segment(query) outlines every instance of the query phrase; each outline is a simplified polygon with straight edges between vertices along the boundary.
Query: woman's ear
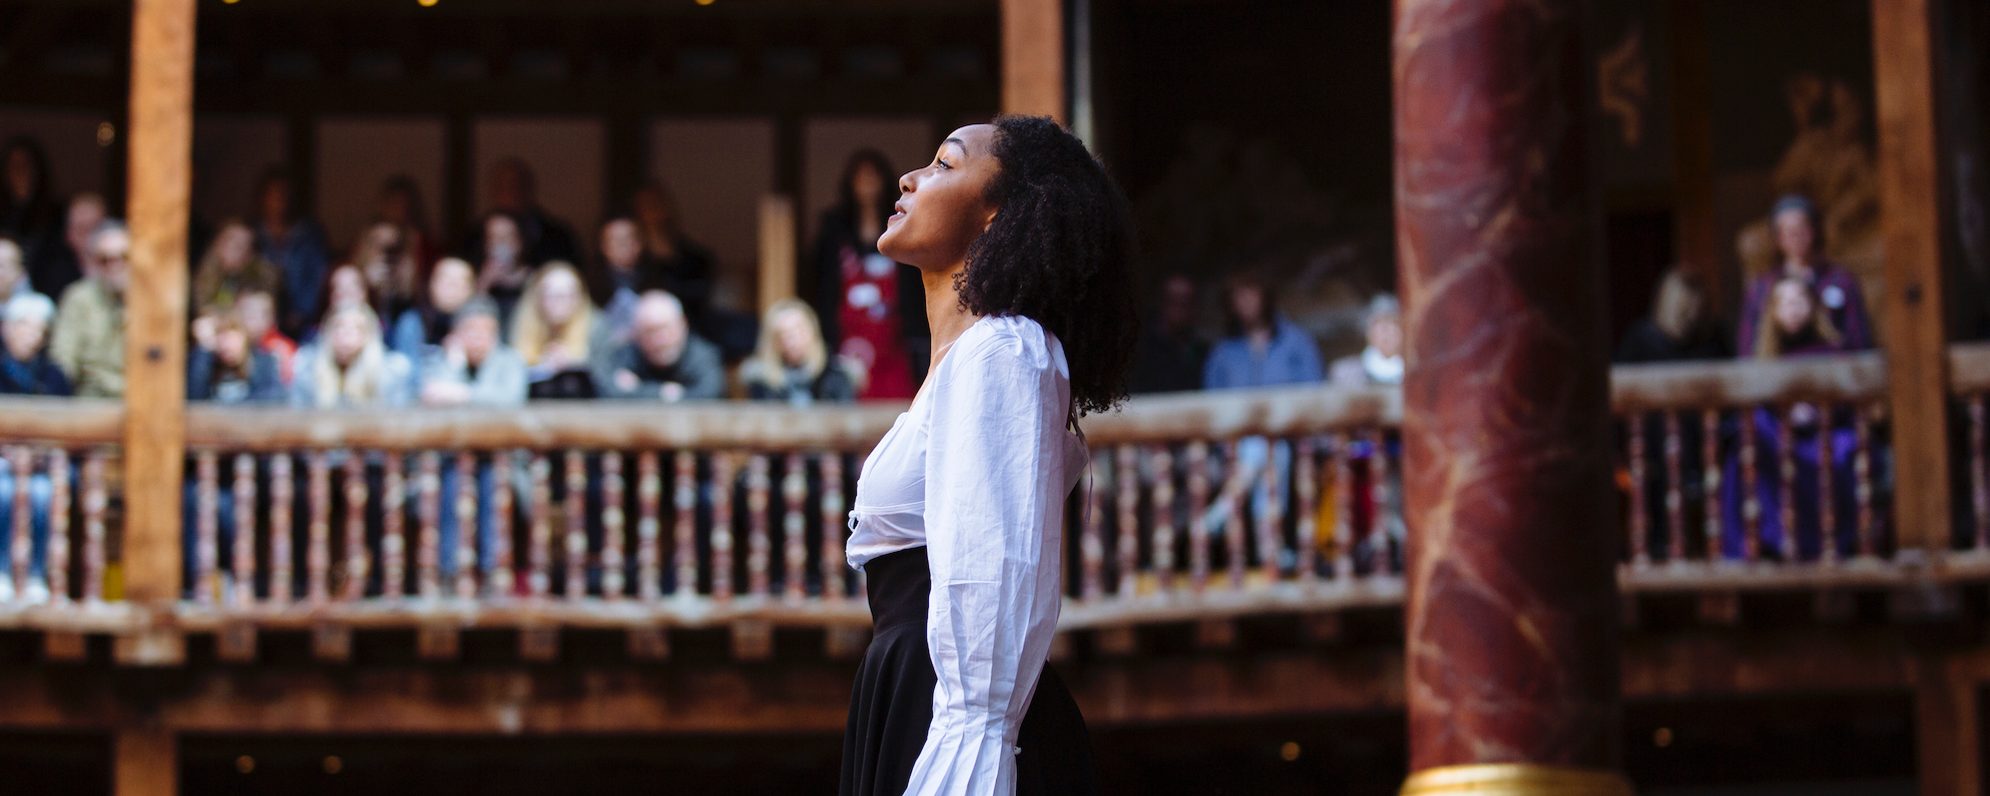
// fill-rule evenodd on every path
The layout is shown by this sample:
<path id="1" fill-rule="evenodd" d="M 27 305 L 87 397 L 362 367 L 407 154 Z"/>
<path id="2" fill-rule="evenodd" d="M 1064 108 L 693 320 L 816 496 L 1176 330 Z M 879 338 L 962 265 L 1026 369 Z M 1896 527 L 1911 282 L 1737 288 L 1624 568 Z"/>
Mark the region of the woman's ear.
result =
<path id="1" fill-rule="evenodd" d="M 991 229 L 994 221 L 999 214 L 999 209 L 994 208 L 990 208 L 986 215 L 982 232 L 985 234 Z"/>

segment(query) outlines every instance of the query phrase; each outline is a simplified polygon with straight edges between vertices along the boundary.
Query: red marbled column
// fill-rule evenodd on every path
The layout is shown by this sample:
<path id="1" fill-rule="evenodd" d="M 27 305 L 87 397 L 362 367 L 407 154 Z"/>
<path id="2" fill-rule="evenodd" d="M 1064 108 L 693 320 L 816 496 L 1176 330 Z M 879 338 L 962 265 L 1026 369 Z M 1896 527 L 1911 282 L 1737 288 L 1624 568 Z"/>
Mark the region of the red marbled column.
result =
<path id="1" fill-rule="evenodd" d="M 1615 564 L 1620 537 L 1613 508 L 1602 273 L 1584 134 L 1588 114 L 1579 0 L 1396 0 L 1393 39 L 1397 230 L 1409 366 L 1404 387 L 1405 488 L 1409 528 L 1407 639 L 1411 771 L 1509 763 L 1530 770 L 1614 769 L 1619 729 Z"/>

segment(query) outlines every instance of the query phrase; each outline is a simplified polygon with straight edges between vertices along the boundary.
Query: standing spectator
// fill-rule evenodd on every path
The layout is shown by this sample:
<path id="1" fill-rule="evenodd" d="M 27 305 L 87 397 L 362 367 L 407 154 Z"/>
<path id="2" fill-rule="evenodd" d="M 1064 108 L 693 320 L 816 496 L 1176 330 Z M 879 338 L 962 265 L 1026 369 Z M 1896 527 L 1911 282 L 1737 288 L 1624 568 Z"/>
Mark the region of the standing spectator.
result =
<path id="1" fill-rule="evenodd" d="M 635 312 L 632 340 L 598 360 L 594 370 L 596 392 L 605 397 L 625 399 L 659 399 L 666 402 L 718 399 L 724 391 L 723 364 L 717 347 L 691 332 L 680 301 L 664 291 L 651 291 L 641 295 Z"/>
<path id="2" fill-rule="evenodd" d="M 352 253 L 351 262 L 357 267 L 364 278 L 368 293 L 374 297 L 374 310 L 386 318 L 391 318 L 412 305 L 420 287 L 420 262 L 404 236 L 404 228 L 387 222 L 374 222 L 363 232 Z"/>
<path id="3" fill-rule="evenodd" d="M 61 299 L 51 342 L 51 356 L 75 386 L 76 395 L 90 397 L 121 397 L 124 390 L 124 299 L 129 277 L 130 235 L 121 223 L 108 221 L 89 239 L 93 276 L 68 287 Z"/>
<path id="4" fill-rule="evenodd" d="M 1633 323 L 1614 356 L 1614 361 L 1623 364 L 1724 359 L 1733 356 L 1726 336 L 1708 312 L 1706 295 L 1696 276 L 1678 268 L 1668 270 L 1662 277 L 1649 315 Z"/>
<path id="5" fill-rule="evenodd" d="M 419 186 L 412 177 L 402 174 L 389 177 L 382 186 L 374 222 L 392 225 L 398 230 L 402 247 L 411 255 L 418 266 L 424 268 L 437 261 L 442 255 L 441 245 L 431 225 Z M 421 274 L 417 274 L 415 289 L 419 291 Z"/>
<path id="6" fill-rule="evenodd" d="M 19 293 L 0 305 L 0 355 L 0 394 L 21 395 L 66 396 L 73 392 L 67 377 L 49 356 L 46 349 L 49 327 L 55 313 L 54 303 L 45 296 L 35 293 Z"/>
<path id="7" fill-rule="evenodd" d="M 0 304 L 14 296 L 36 292 L 27 273 L 23 248 L 12 239 L 0 235 Z"/>
<path id="8" fill-rule="evenodd" d="M 1204 368 L 1204 388 L 1209 389 L 1229 389 L 1320 382 L 1324 375 L 1317 346 L 1311 336 L 1275 312 L 1266 283 L 1259 277 L 1248 275 L 1231 279 L 1227 296 L 1229 336 L 1216 344 Z"/>
<path id="9" fill-rule="evenodd" d="M 1330 371 L 1331 381 L 1338 386 L 1401 385 L 1405 367 L 1402 352 L 1402 333 L 1399 302 L 1392 294 L 1378 294 L 1371 300 L 1365 314 L 1365 348 L 1358 354 L 1335 361 Z"/>
<path id="10" fill-rule="evenodd" d="M 1857 538 L 1854 459 L 1859 443 L 1851 409 L 1800 402 L 1787 408 L 1761 407 L 1743 413 L 1740 433 L 1751 434 L 1755 461 L 1754 496 L 1745 494 L 1739 450 L 1728 458 L 1722 483 L 1722 553 L 1731 559 L 1745 557 L 1751 497 L 1761 555 L 1779 559 L 1812 559 L 1822 552 L 1821 503 L 1828 502 L 1835 521 L 1835 549 L 1842 557 L 1855 553 Z M 1793 274 L 1770 285 L 1756 326 L 1758 337 L 1751 357 L 1760 360 L 1838 353 L 1851 350 L 1845 337 L 1835 326 L 1814 282 Z M 1781 444 L 1787 432 L 1795 477 L 1791 489 L 1795 529 L 1785 527 L 1782 501 L 1784 491 Z M 1831 467 L 1832 495 L 1821 496 L 1819 466 Z M 1829 451 L 1820 452 L 1820 435 Z M 1820 462 L 1820 454 L 1829 455 L 1829 462 Z"/>
<path id="11" fill-rule="evenodd" d="M 677 204 L 661 183 L 651 181 L 640 187 L 632 197 L 633 215 L 637 225 L 643 253 L 652 269 L 652 278 L 643 285 L 644 290 L 661 289 L 678 298 L 694 328 L 705 329 L 712 320 L 715 258 L 711 251 L 685 235 Z"/>
<path id="12" fill-rule="evenodd" d="M 430 346 L 440 345 L 448 333 L 453 314 L 476 294 L 476 280 L 474 268 L 467 261 L 457 258 L 443 258 L 431 271 L 425 296 L 397 319 L 391 333 L 392 349 L 410 358 L 420 358 Z"/>
<path id="13" fill-rule="evenodd" d="M 478 250 L 481 256 L 477 263 L 476 290 L 491 297 L 499 303 L 501 313 L 508 317 L 515 306 L 538 260 L 532 260 L 518 218 L 503 212 L 493 212 L 485 217 L 482 225 L 483 233 Z"/>
<path id="14" fill-rule="evenodd" d="M 751 400 L 778 401 L 805 407 L 815 403 L 843 403 L 856 399 L 856 386 L 845 363 L 831 360 L 814 313 L 804 301 L 790 298 L 776 303 L 766 312 L 756 353 L 740 367 Z"/>
<path id="15" fill-rule="evenodd" d="M 570 226 L 545 211 L 538 203 L 535 175 L 522 159 L 507 156 L 493 164 L 489 173 L 489 214 L 504 214 L 515 222 L 519 245 L 518 258 L 523 262 L 535 264 L 552 260 L 581 261 L 578 239 Z M 465 251 L 471 261 L 482 261 L 490 254 L 484 249 L 487 230 L 481 223 L 465 237 Z"/>
<path id="16" fill-rule="evenodd" d="M 238 295 L 234 309 L 234 317 L 256 349 L 268 353 L 277 363 L 280 382 L 287 386 L 293 380 L 293 362 L 297 349 L 297 344 L 276 328 L 276 299 L 269 291 L 249 290 Z"/>
<path id="17" fill-rule="evenodd" d="M 253 344 L 251 336 L 233 313 L 219 318 L 214 328 L 212 345 L 196 347 L 188 356 L 187 400 L 231 404 L 260 403 L 282 403 L 285 398 L 279 363 L 271 353 Z"/>
<path id="18" fill-rule="evenodd" d="M 1821 211 L 1809 198 L 1794 194 L 1780 198 L 1771 211 L 1778 257 L 1777 266 L 1750 281 L 1741 311 L 1737 352 L 1757 351 L 1757 336 L 1770 294 L 1777 283 L 1787 278 L 1801 279 L 1815 292 L 1828 319 L 1841 338 L 1841 346 L 1846 350 L 1864 350 L 1873 347 L 1872 325 L 1859 280 L 1848 269 L 1825 258 Z"/>
<path id="19" fill-rule="evenodd" d="M 319 339 L 298 352 L 289 403 L 300 408 L 402 407 L 412 403 L 413 379 L 410 361 L 399 353 L 388 350 L 381 340 L 379 321 L 365 304 L 348 304 L 335 307 L 328 316 Z"/>
<path id="20" fill-rule="evenodd" d="M 863 366 L 865 386 L 859 396 L 866 399 L 906 399 L 913 396 L 925 374 L 930 345 L 923 282 L 916 268 L 894 262 L 877 251 L 877 241 L 894 209 L 894 171 L 880 152 L 862 149 L 848 160 L 839 185 L 839 203 L 823 215 L 814 249 L 817 286 L 815 308 L 834 352 Z"/>
<path id="21" fill-rule="evenodd" d="M 63 211 L 49 189 L 50 178 L 46 156 L 38 142 L 29 137 L 15 137 L 0 146 L 0 189 L 0 237 L 12 238 L 22 249 L 22 257 L 28 262 L 34 262 L 45 256 L 44 251 L 62 245 L 59 239 Z"/>
<path id="22" fill-rule="evenodd" d="M 192 299 L 197 314 L 218 314 L 230 312 L 241 293 L 254 290 L 278 294 L 281 283 L 281 273 L 276 266 L 256 252 L 254 233 L 246 223 L 234 219 L 224 223 L 197 267 L 192 284 Z"/>
<path id="23" fill-rule="evenodd" d="M 604 222 L 600 233 L 598 264 L 592 279 L 592 291 L 597 303 L 603 310 L 609 341 L 618 345 L 627 341 L 637 298 L 644 290 L 662 289 L 669 293 L 669 287 L 662 284 L 661 268 L 644 249 L 637 225 L 633 218 L 619 216 Z"/>
<path id="24" fill-rule="evenodd" d="M 458 309 L 452 329 L 439 350 L 432 351 L 422 368 L 420 401 L 427 406 L 517 407 L 527 398 L 526 366 L 517 353 L 500 342 L 497 304 L 485 297 L 476 297 Z M 480 569 L 489 570 L 495 538 L 495 501 L 496 471 L 491 461 L 480 457 L 476 467 L 476 548 Z M 440 566 L 445 575 L 457 572 L 461 521 L 455 499 L 444 499 L 439 502 Z M 459 494 L 460 470 L 452 460 L 442 468 L 439 490 L 444 497 Z"/>
<path id="25" fill-rule="evenodd" d="M 261 178 L 257 189 L 254 228 L 257 252 L 280 269 L 285 301 L 280 326 L 295 338 L 317 320 L 313 315 L 324 306 L 323 291 L 329 265 L 327 244 L 322 229 L 305 215 L 296 200 L 295 187 L 287 173 L 274 167 Z"/>
<path id="26" fill-rule="evenodd" d="M 1141 336 L 1129 384 L 1130 393 L 1184 392 L 1199 390 L 1209 347 L 1195 328 L 1196 310 L 1196 286 L 1185 274 L 1171 274 L 1161 282 L 1159 311 Z"/>
<path id="27" fill-rule="evenodd" d="M 28 254 L 30 280 L 37 290 L 51 296 L 60 296 L 74 283 L 87 276 L 90 267 L 89 238 L 107 218 L 105 202 L 100 195 L 85 192 L 73 197 L 68 206 L 60 239 Z"/>
<path id="28" fill-rule="evenodd" d="M 585 290 L 578 270 L 569 263 L 557 261 L 545 265 L 535 276 L 512 320 L 510 340 L 529 369 L 530 395 L 534 398 L 595 398 L 589 367 L 595 352 L 610 349 L 606 329 Z"/>
<path id="29" fill-rule="evenodd" d="M 0 394 L 57 396 L 70 395 L 70 382 L 48 357 L 44 345 L 54 306 L 46 296 L 22 291 L 0 305 L 0 361 Z M 21 597 L 29 602 L 40 602 L 48 598 L 45 573 L 52 494 L 51 478 L 46 473 L 33 473 L 28 481 L 31 553 L 28 582 Z M 0 458 L 0 529 L 12 530 L 15 507 L 16 476 L 12 462 Z M 0 577 L 0 603 L 14 599 L 12 577 Z M 0 573 L 11 572 L 11 544 L 0 544 Z"/>

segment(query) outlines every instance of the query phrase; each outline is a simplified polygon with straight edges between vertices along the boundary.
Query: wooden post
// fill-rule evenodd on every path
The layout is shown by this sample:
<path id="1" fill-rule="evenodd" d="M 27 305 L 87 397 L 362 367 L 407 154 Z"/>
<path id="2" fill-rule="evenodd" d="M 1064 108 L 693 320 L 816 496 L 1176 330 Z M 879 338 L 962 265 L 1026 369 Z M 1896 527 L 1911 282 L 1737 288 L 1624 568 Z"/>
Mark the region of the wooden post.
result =
<path id="1" fill-rule="evenodd" d="M 1872 0 L 1878 139 L 1878 175 L 1884 248 L 1885 288 L 1877 298 L 1882 324 L 1880 339 L 1888 364 L 1888 391 L 1896 466 L 1895 482 L 1913 487 L 1898 491 L 1892 512 L 1901 553 L 1918 550 L 1935 557 L 1948 548 L 1951 534 L 1948 440 L 1946 330 L 1941 229 L 1944 221 L 1936 112 L 1936 60 L 1929 0 Z"/>
<path id="2" fill-rule="evenodd" d="M 1955 794 L 1979 794 L 1983 792 L 1978 685 L 1972 661 L 1967 659 L 1948 660 L 1938 656 L 1925 656 L 1915 663 L 1916 746 L 1919 792 L 1928 796 Z"/>
<path id="3" fill-rule="evenodd" d="M 1704 0 L 1677 0 L 1666 7 L 1671 14 L 1672 85 L 1672 131 L 1674 154 L 1674 218 L 1675 262 L 1698 276 L 1708 296 L 1710 312 L 1721 313 L 1728 307 L 1728 278 L 1719 241 L 1714 210 L 1715 198 L 1712 125 L 1711 52 L 1708 45 Z"/>
<path id="4" fill-rule="evenodd" d="M 132 727 L 119 729 L 114 736 L 114 796 L 171 796 L 177 793 L 178 778 L 176 740 L 170 730 L 156 727 Z M 140 0 L 141 7 L 146 0 Z"/>
<path id="5" fill-rule="evenodd" d="M 124 448 L 125 506 L 124 566 L 127 598 L 165 612 L 179 593 L 182 460 L 184 453 L 185 338 L 187 291 L 187 235 L 191 183 L 192 81 L 195 40 L 195 0 L 136 0 L 133 13 L 129 199 L 130 228 L 133 240 L 125 329 L 126 382 Z M 181 645 L 153 640 L 129 645 L 132 662 L 172 663 Z"/>
<path id="6" fill-rule="evenodd" d="M 1004 113 L 1046 115 L 1063 122 L 1067 116 L 1065 27 L 1063 0 L 1002 0 L 1000 8 L 1002 37 L 1002 109 Z"/>
<path id="7" fill-rule="evenodd" d="M 797 292 L 797 232 L 794 200 L 788 195 L 770 194 L 762 197 L 759 204 L 758 233 L 759 267 L 757 278 L 758 310 L 763 314 L 776 302 L 801 295 Z"/>

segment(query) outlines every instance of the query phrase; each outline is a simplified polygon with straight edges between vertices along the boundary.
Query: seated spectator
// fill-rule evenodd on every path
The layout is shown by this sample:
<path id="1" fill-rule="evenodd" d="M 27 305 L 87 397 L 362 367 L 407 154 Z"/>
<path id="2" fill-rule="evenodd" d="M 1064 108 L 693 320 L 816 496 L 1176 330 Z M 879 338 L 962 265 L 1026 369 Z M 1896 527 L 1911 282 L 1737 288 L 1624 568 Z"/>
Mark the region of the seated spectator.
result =
<path id="1" fill-rule="evenodd" d="M 317 338 L 325 318 L 333 308 L 353 304 L 362 304 L 372 310 L 374 303 L 363 274 L 357 266 L 350 264 L 341 264 L 332 269 L 327 276 L 325 288 L 323 292 L 325 304 L 309 321 L 309 325 L 302 339 L 307 344 Z"/>
<path id="2" fill-rule="evenodd" d="M 130 236 L 122 224 L 107 221 L 90 239 L 93 276 L 71 286 L 61 297 L 50 345 L 50 355 L 74 386 L 76 395 L 90 397 L 121 397 L 124 390 L 124 297 L 129 275 Z"/>
<path id="3" fill-rule="evenodd" d="M 627 341 L 637 298 L 644 290 L 655 288 L 664 289 L 656 275 L 658 267 L 644 250 L 635 220 L 625 217 L 615 217 L 604 223 L 600 235 L 598 265 L 594 274 L 592 291 L 598 305 L 602 308 L 609 342 L 618 345 Z"/>
<path id="4" fill-rule="evenodd" d="M 1743 353 L 1757 350 L 1757 336 L 1772 290 L 1785 278 L 1800 279 L 1812 289 L 1833 329 L 1837 330 L 1843 350 L 1865 350 L 1874 346 L 1873 327 L 1859 279 L 1847 269 L 1825 257 L 1821 211 L 1809 198 L 1793 194 L 1779 199 L 1771 212 L 1778 259 L 1777 266 L 1749 281 L 1741 311 L 1736 350 Z"/>
<path id="5" fill-rule="evenodd" d="M 754 355 L 742 365 L 741 375 L 751 400 L 780 401 L 797 406 L 807 406 L 816 403 L 843 403 L 855 400 L 857 387 L 845 363 L 830 360 L 815 313 L 805 302 L 791 298 L 775 303 L 765 314 L 759 344 Z"/>
<path id="6" fill-rule="evenodd" d="M 396 321 L 391 334 L 392 349 L 406 357 L 421 358 L 430 347 L 440 345 L 449 332 L 452 315 L 476 294 L 476 280 L 474 268 L 466 260 L 451 257 L 440 260 L 430 274 L 426 294 L 415 306 L 403 312 Z"/>
<path id="7" fill-rule="evenodd" d="M 496 300 L 503 315 L 507 318 L 518 301 L 536 263 L 530 259 L 526 242 L 517 219 L 503 212 L 493 212 L 485 217 L 479 251 L 481 255 L 476 267 L 476 290 Z"/>
<path id="8" fill-rule="evenodd" d="M 239 294 L 252 290 L 279 293 L 281 274 L 274 264 L 261 257 L 254 248 L 254 234 L 247 224 L 239 221 L 229 221 L 223 225 L 198 265 L 192 284 L 192 302 L 198 314 L 230 312 Z"/>
<path id="9" fill-rule="evenodd" d="M 1171 274 L 1161 282 L 1159 312 L 1141 335 L 1129 384 L 1130 393 L 1185 392 L 1199 390 L 1209 347 L 1196 328 L 1196 286 L 1185 274 Z"/>
<path id="10" fill-rule="evenodd" d="M 1204 369 L 1204 389 L 1229 389 L 1320 382 L 1324 376 L 1317 345 L 1311 336 L 1276 312 L 1266 284 L 1260 277 L 1248 275 L 1232 278 L 1227 295 L 1229 336 L 1219 341 L 1211 352 Z"/>
<path id="11" fill-rule="evenodd" d="M 421 369 L 421 402 L 429 406 L 516 407 L 527 398 L 526 366 L 517 353 L 500 342 L 497 305 L 487 297 L 477 297 L 466 303 L 456 314 L 452 328 L 440 349 L 432 352 Z M 445 499 L 439 500 L 440 566 L 443 572 L 451 575 L 457 570 L 460 527 L 457 501 L 448 497 L 458 494 L 460 473 L 454 460 L 443 464 L 439 488 Z M 496 471 L 491 461 L 480 457 L 476 469 L 477 535 L 475 542 L 480 569 L 488 570 L 494 552 Z"/>
<path id="12" fill-rule="evenodd" d="M 280 270 L 284 302 L 280 326 L 290 335 L 300 338 L 310 325 L 318 321 L 318 314 L 327 304 L 323 297 L 329 262 L 328 246 L 322 228 L 303 214 L 294 196 L 294 183 L 282 168 L 272 168 L 264 174 L 258 184 L 252 221 L 257 251 Z"/>
<path id="13" fill-rule="evenodd" d="M 233 316 L 256 349 L 267 353 L 277 362 L 280 383 L 287 385 L 291 383 L 293 374 L 293 362 L 297 349 L 296 343 L 283 335 L 276 325 L 276 298 L 268 291 L 248 290 L 236 298 Z"/>
<path id="14" fill-rule="evenodd" d="M 1672 268 L 1663 275 L 1649 315 L 1633 323 L 1613 358 L 1615 362 L 1625 364 L 1677 361 L 1723 359 L 1732 356 L 1726 337 L 1706 310 L 1707 298 L 1696 276 L 1678 268 Z"/>
<path id="15" fill-rule="evenodd" d="M 1399 303 L 1392 294 L 1376 295 L 1370 302 L 1365 315 L 1366 346 L 1359 354 L 1334 361 L 1331 370 L 1331 382 L 1337 386 L 1355 387 L 1377 385 L 1400 385 L 1403 377 L 1402 334 Z"/>
<path id="16" fill-rule="evenodd" d="M 27 273 L 23 250 L 14 240 L 0 236 L 0 304 L 17 295 L 35 292 Z"/>
<path id="17" fill-rule="evenodd" d="M 611 348 L 605 325 L 586 293 L 579 271 L 568 262 L 554 261 L 539 269 L 511 321 L 511 341 L 528 368 L 531 398 L 596 398 L 588 368 L 594 352 Z"/>
<path id="18" fill-rule="evenodd" d="M 23 395 L 68 396 L 72 391 L 72 385 L 62 371 L 49 356 L 46 349 L 49 327 L 55 312 L 55 306 L 48 298 L 36 293 L 20 293 L 0 305 L 0 354 L 0 394 Z"/>
<path id="19" fill-rule="evenodd" d="M 478 297 L 466 303 L 456 314 L 451 331 L 442 345 L 424 361 L 421 373 L 421 403 L 431 406 L 517 406 L 526 399 L 526 366 L 517 352 L 502 344 L 498 331 L 497 307 L 488 297 Z"/>
<path id="20" fill-rule="evenodd" d="M 596 391 L 600 396 L 623 399 L 659 399 L 666 402 L 718 399 L 723 395 L 725 376 L 717 347 L 691 332 L 680 301 L 665 291 L 649 291 L 640 297 L 634 316 L 632 340 L 598 359 L 594 369 Z"/>
<path id="21" fill-rule="evenodd" d="M 226 404 L 259 403 L 282 403 L 285 398 L 279 363 L 271 353 L 253 344 L 249 333 L 234 314 L 219 319 L 214 330 L 212 345 L 196 347 L 188 356 L 188 401 L 207 401 Z"/>
<path id="22" fill-rule="evenodd" d="M 375 298 L 375 310 L 384 318 L 394 317 L 414 304 L 420 285 L 420 260 L 406 239 L 404 227 L 381 220 L 368 226 L 362 234 L 352 253 L 351 260 L 363 276 L 367 293 Z"/>
<path id="23" fill-rule="evenodd" d="M 319 339 L 298 352 L 290 396 L 291 405 L 302 408 L 402 407 L 412 403 L 413 375 L 408 358 L 387 349 L 381 340 L 379 322 L 365 304 L 348 304 L 334 308 L 326 320 Z"/>
<path id="24" fill-rule="evenodd" d="M 1750 497 L 1754 500 L 1758 553 L 1771 559 L 1813 559 L 1822 553 L 1822 504 L 1828 501 L 1833 512 L 1836 552 L 1841 556 L 1853 555 L 1857 544 L 1855 459 L 1858 443 L 1852 408 L 1821 406 L 1805 402 L 1792 405 L 1786 414 L 1776 407 L 1760 407 L 1743 414 L 1741 434 L 1748 434 L 1754 450 L 1754 496 L 1746 495 L 1739 441 L 1731 447 L 1722 484 L 1722 553 L 1732 559 L 1746 556 Z M 1751 356 L 1759 360 L 1837 353 L 1849 350 L 1848 342 L 1834 325 L 1814 283 L 1800 276 L 1789 276 L 1771 286 L 1756 325 L 1758 337 Z M 1781 442 L 1787 422 L 1796 479 L 1790 490 L 1794 501 L 1794 537 L 1783 521 L 1783 483 Z M 1820 453 L 1830 456 L 1832 495 L 1820 495 Z M 1829 446 L 1828 453 L 1819 452 L 1820 439 Z"/>

